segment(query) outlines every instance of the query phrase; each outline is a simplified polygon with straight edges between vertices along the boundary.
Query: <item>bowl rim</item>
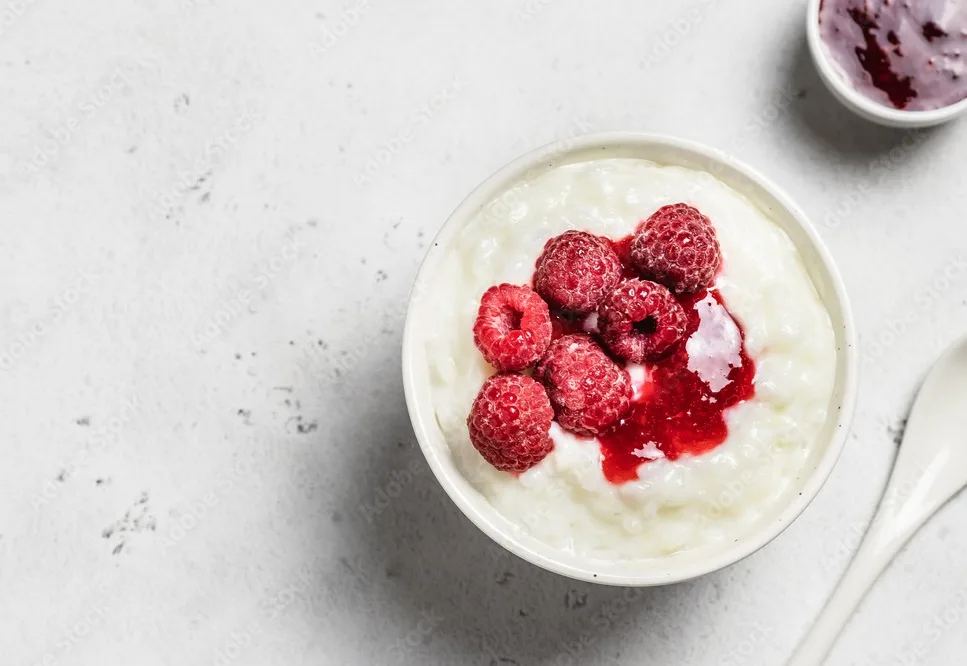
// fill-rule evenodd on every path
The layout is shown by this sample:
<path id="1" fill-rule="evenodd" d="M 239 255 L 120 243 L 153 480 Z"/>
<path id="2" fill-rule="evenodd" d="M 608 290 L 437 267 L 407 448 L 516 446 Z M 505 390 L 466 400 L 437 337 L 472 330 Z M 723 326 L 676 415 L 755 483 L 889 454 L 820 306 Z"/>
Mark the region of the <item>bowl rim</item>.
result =
<path id="1" fill-rule="evenodd" d="M 871 121 L 891 127 L 910 128 L 929 127 L 949 121 L 967 111 L 967 98 L 937 109 L 927 110 L 906 110 L 892 108 L 871 99 L 860 92 L 850 84 L 834 62 L 820 33 L 820 9 L 824 0 L 810 0 L 806 14 L 807 28 L 807 40 L 812 59 L 825 84 L 839 101 L 855 112 Z"/>
<path id="2" fill-rule="evenodd" d="M 550 143 L 530 151 L 505 165 L 475 188 L 453 211 L 434 238 L 419 268 L 407 304 L 402 343 L 402 377 L 407 410 L 421 449 L 434 475 L 449 497 L 473 523 L 493 540 L 512 553 L 546 570 L 581 581 L 618 586 L 641 587 L 670 584 L 700 577 L 739 562 L 771 542 L 793 522 L 815 498 L 829 477 L 846 443 L 855 407 L 858 382 L 858 353 L 855 324 L 844 282 L 827 248 L 806 215 L 778 186 L 751 167 L 714 148 L 666 135 L 631 131 L 614 131 L 588 134 L 568 140 L 568 148 L 560 149 L 561 142 Z M 416 386 L 417 379 L 416 349 L 422 342 L 416 331 L 414 299 L 434 256 L 447 249 L 446 241 L 466 224 L 481 207 L 492 200 L 491 192 L 499 187 L 506 191 L 511 184 L 548 161 L 549 150 L 559 159 L 605 147 L 664 148 L 692 154 L 736 171 L 774 198 L 805 235 L 830 279 L 832 290 L 830 296 L 841 310 L 844 347 L 841 351 L 845 370 L 842 399 L 827 447 L 800 491 L 776 517 L 708 558 L 687 560 L 677 573 L 663 576 L 616 574 L 577 566 L 535 551 L 502 528 L 493 518 L 500 515 L 486 500 L 472 499 L 457 484 L 458 471 L 445 470 L 440 454 L 430 446 L 428 428 L 437 421 L 431 403 L 420 404 Z"/>

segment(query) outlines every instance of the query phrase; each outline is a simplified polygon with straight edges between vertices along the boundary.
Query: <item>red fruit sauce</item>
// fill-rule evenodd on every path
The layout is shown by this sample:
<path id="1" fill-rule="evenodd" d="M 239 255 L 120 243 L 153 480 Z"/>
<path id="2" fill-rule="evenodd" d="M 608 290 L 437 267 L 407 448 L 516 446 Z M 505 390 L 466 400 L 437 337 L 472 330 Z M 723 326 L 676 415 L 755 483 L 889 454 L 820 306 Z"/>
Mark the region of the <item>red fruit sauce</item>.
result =
<path id="1" fill-rule="evenodd" d="M 633 453 L 651 444 L 657 447 L 667 459 L 674 460 L 684 455 L 701 455 L 726 441 L 728 430 L 725 417 L 726 410 L 754 396 L 755 364 L 746 352 L 742 327 L 729 312 L 720 294 L 714 288 L 693 294 L 676 297 L 686 311 L 688 322 L 685 336 L 670 355 L 661 361 L 647 366 L 648 378 L 643 389 L 632 402 L 632 408 L 628 415 L 606 433 L 598 438 L 601 447 L 603 472 L 609 482 L 621 484 L 638 479 L 637 468 L 648 460 Z M 739 334 L 738 364 L 731 367 L 726 378 L 727 383 L 716 391 L 694 371 L 689 369 L 689 358 L 686 343 L 700 327 L 701 319 L 697 305 L 710 296 L 734 322 Z M 553 339 L 569 334 L 588 335 L 582 327 L 583 319 L 552 311 Z M 639 277 L 631 267 L 629 256 L 631 236 L 612 242 L 625 268 L 625 277 Z"/>
<path id="2" fill-rule="evenodd" d="M 634 236 L 633 234 L 616 241 L 609 240 L 612 244 L 612 246 L 619 258 L 623 267 L 622 278 L 626 279 L 639 278 L 640 276 L 634 268 L 631 258 L 631 247 Z"/>
<path id="3" fill-rule="evenodd" d="M 831 54 L 851 84 L 869 98 L 897 109 L 922 110 L 942 108 L 967 97 L 967 4 L 964 0 L 823 0 L 820 10 L 820 33 Z"/>
<path id="4" fill-rule="evenodd" d="M 674 460 L 684 455 L 697 455 L 707 452 L 725 441 L 728 434 L 724 411 L 754 396 L 755 365 L 745 350 L 743 328 L 736 322 L 741 341 L 740 364 L 729 371 L 727 384 L 716 393 L 699 375 L 688 368 L 689 360 L 685 342 L 699 329 L 700 317 L 695 305 L 710 295 L 728 312 L 721 296 L 716 290 L 676 297 L 688 313 L 688 325 L 685 336 L 670 356 L 648 368 L 650 377 L 641 394 L 633 403 L 631 412 L 606 434 L 600 437 L 603 469 L 606 479 L 617 484 L 637 480 L 637 468 L 645 461 L 633 452 L 653 442 L 667 459 Z"/>
<path id="5" fill-rule="evenodd" d="M 551 310 L 552 336 L 552 342 L 566 335 L 586 335 L 583 325 L 584 317 L 580 316 L 574 316 L 567 313 Z"/>

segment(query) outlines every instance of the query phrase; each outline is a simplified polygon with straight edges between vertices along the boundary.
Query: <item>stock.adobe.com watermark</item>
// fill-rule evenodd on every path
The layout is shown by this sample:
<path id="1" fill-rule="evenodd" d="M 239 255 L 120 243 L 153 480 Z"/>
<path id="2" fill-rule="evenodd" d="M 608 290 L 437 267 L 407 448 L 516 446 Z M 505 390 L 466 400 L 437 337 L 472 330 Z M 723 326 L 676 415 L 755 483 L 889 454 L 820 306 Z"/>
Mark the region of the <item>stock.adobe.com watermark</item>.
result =
<path id="1" fill-rule="evenodd" d="M 380 335 L 376 327 L 372 327 L 373 334 L 360 336 L 357 340 L 358 344 L 349 352 L 337 354 L 330 351 L 328 345 L 309 345 L 301 350 L 299 368 L 307 380 L 323 384 L 323 380 L 338 381 L 354 371 L 363 357 L 376 345 L 380 344 L 377 339 Z M 404 301 L 395 301 L 383 311 L 381 319 L 385 326 L 394 325 L 404 317 L 408 304 Z"/>
<path id="2" fill-rule="evenodd" d="M 465 87 L 465 82 L 458 74 L 423 104 L 412 111 L 406 124 L 397 131 L 395 135 L 374 151 L 367 159 L 361 173 L 354 176 L 353 180 L 357 187 L 365 187 L 384 168 L 392 162 L 401 150 L 413 140 L 417 129 L 427 125 L 451 103 Z"/>
<path id="3" fill-rule="evenodd" d="M 422 645 L 427 637 L 444 621 L 445 617 L 432 608 L 423 611 L 416 627 L 395 642 L 389 650 L 396 663 L 403 663 L 410 651 Z"/>
<path id="4" fill-rule="evenodd" d="M 30 7 L 35 4 L 38 0 L 9 0 L 6 4 L 0 11 L 0 37 L 4 34 L 10 26 L 17 22 Z"/>
<path id="5" fill-rule="evenodd" d="M 5 344 L 0 350 L 0 371 L 8 372 L 46 337 L 50 332 L 77 304 L 81 296 L 90 291 L 103 275 L 103 271 L 81 270 L 71 284 L 53 303 L 45 313 L 35 319 L 15 336 L 13 341 Z"/>
<path id="6" fill-rule="evenodd" d="M 258 441 L 255 449 L 245 457 L 234 461 L 231 465 L 214 476 L 214 485 L 209 491 L 198 497 L 189 501 L 180 510 L 177 519 L 169 528 L 161 541 L 162 555 L 174 548 L 201 524 L 214 510 L 255 472 L 264 468 L 269 461 L 274 459 L 279 449 L 274 442 Z"/>
<path id="7" fill-rule="evenodd" d="M 936 303 L 941 301 L 950 290 L 967 276 L 967 254 L 959 253 L 947 264 L 936 270 L 927 283 L 914 296 L 911 303 L 905 303 L 902 311 L 898 311 L 876 329 L 876 333 L 862 340 L 864 349 L 861 360 L 868 364 L 874 364 L 909 330 L 919 322 L 923 314 L 929 311 Z"/>
<path id="8" fill-rule="evenodd" d="M 603 631 L 609 629 L 613 624 L 616 618 L 624 617 L 641 595 L 644 588 L 629 588 L 622 588 L 620 595 L 603 604 L 591 618 L 589 624 L 599 630 Z M 560 647 L 565 651 L 558 654 L 553 662 L 554 666 L 579 666 L 588 662 L 583 654 L 598 642 L 599 634 L 587 630 L 578 636 L 563 642 Z"/>
<path id="9" fill-rule="evenodd" d="M 47 138 L 35 144 L 29 160 L 22 164 L 22 171 L 27 175 L 34 175 L 38 173 L 58 156 L 74 138 L 85 123 L 93 118 L 121 92 L 134 87 L 134 80 L 137 76 L 138 70 L 129 63 L 117 67 L 90 93 L 78 96 L 65 116 L 55 125 L 47 130 Z M 143 69 L 152 68 L 151 64 L 140 59 L 137 64 Z"/>
<path id="10" fill-rule="evenodd" d="M 378 489 L 372 502 L 362 503 L 359 508 L 360 515 L 370 523 L 396 500 L 400 497 L 404 489 L 421 473 L 423 466 L 419 460 L 414 460 L 405 469 L 393 471 L 389 482 L 382 488 Z"/>
<path id="11" fill-rule="evenodd" d="M 852 558 L 859 548 L 865 537 L 866 532 L 865 525 L 855 524 L 850 526 L 848 533 L 839 543 L 825 544 L 824 549 L 828 551 L 825 556 L 823 564 L 826 569 L 832 569 L 837 568 Z"/>
<path id="12" fill-rule="evenodd" d="M 538 16 L 553 0 L 525 0 L 524 5 L 517 13 L 518 20 L 524 21 L 531 20 Z"/>
<path id="13" fill-rule="evenodd" d="M 29 158 L 20 168 L 26 176 L 35 175 L 57 158 L 78 133 L 81 128 L 124 91 L 134 88 L 136 80 L 143 77 L 146 72 L 154 72 L 157 66 L 145 58 L 140 58 L 134 63 L 124 63 L 116 67 L 89 93 L 76 96 L 68 110 L 58 123 L 46 131 L 47 137 L 35 144 Z"/>
<path id="14" fill-rule="evenodd" d="M 529 168 L 518 180 L 518 184 L 503 193 L 493 201 L 487 204 L 481 214 L 485 224 L 494 223 L 503 223 L 510 217 L 511 213 L 523 204 L 523 195 L 529 190 L 531 181 L 542 174 L 546 169 L 548 163 L 554 162 L 567 153 L 574 147 L 576 140 L 582 136 L 594 131 L 596 124 L 591 118 L 579 117 L 570 124 L 563 136 L 550 144 L 541 148 L 536 160 L 536 166 Z"/>
<path id="15" fill-rule="evenodd" d="M 215 488 L 196 499 L 190 500 L 187 505 L 179 510 L 180 514 L 161 542 L 163 555 L 176 546 L 201 524 L 222 502 L 248 474 L 252 471 L 252 467 L 241 467 L 237 465 L 226 472 L 219 472 L 215 477 Z"/>
<path id="16" fill-rule="evenodd" d="M 338 19 L 324 26 L 322 30 L 322 40 L 312 44 L 311 51 L 313 55 L 318 56 L 324 53 L 356 27 L 363 15 L 370 10 L 370 0 L 358 0 L 353 6 L 342 12 Z"/>
<path id="17" fill-rule="evenodd" d="M 689 8 L 687 12 L 675 19 L 662 30 L 651 37 L 645 57 L 642 64 L 647 69 L 666 60 L 680 44 L 688 38 L 704 20 L 711 7 L 718 0 L 701 0 L 700 2 Z"/>
<path id="18" fill-rule="evenodd" d="M 117 444 L 121 438 L 121 433 L 134 414 L 140 410 L 141 404 L 139 394 L 133 393 L 127 399 L 119 412 L 107 420 L 105 425 L 95 429 L 95 433 L 87 441 L 87 446 L 76 454 L 72 459 L 61 465 L 62 473 L 61 483 L 56 484 L 52 481 L 47 481 L 41 490 L 31 498 L 31 504 L 36 512 L 46 506 L 60 495 L 63 485 L 62 480 L 74 476 L 88 465 L 93 454 L 103 450 L 110 445 Z"/>
<path id="19" fill-rule="evenodd" d="M 201 329 L 192 334 L 192 342 L 197 349 L 201 349 L 224 333 L 233 321 L 244 313 L 251 302 L 265 291 L 273 280 L 279 276 L 286 267 L 294 263 L 306 246 L 305 242 L 296 235 L 294 227 L 285 234 L 289 241 L 282 244 L 271 256 L 256 267 L 254 274 L 227 298 L 220 303 Z"/>
<path id="20" fill-rule="evenodd" d="M 942 610 L 929 617 L 923 624 L 921 637 L 904 648 L 889 665 L 893 666 L 918 666 L 930 663 L 926 660 L 936 645 L 951 628 L 962 622 L 967 615 L 967 589 L 961 589 L 955 599 Z"/>
<path id="21" fill-rule="evenodd" d="M 763 662 L 759 654 L 773 632 L 771 627 L 756 622 L 752 624 L 752 629 L 736 647 L 722 657 L 720 662 L 720 666 L 757 666 Z"/>
<path id="22" fill-rule="evenodd" d="M 108 591 L 102 583 L 96 583 L 95 588 L 97 599 L 88 606 L 75 621 L 68 625 L 64 625 L 62 634 L 45 652 L 35 666 L 55 666 L 60 658 L 66 656 L 71 653 L 77 643 L 90 634 L 92 630 L 104 621 L 106 615 L 111 609 L 107 602 Z"/>
<path id="23" fill-rule="evenodd" d="M 227 666 L 233 662 L 258 640 L 263 630 L 261 622 L 257 620 L 253 620 L 243 627 L 232 631 L 223 645 L 216 650 L 211 666 Z"/>
<path id="24" fill-rule="evenodd" d="M 262 110 L 248 109 L 229 127 L 206 143 L 202 156 L 193 163 L 190 168 L 179 172 L 175 184 L 168 189 L 155 195 L 151 203 L 150 218 L 155 221 L 169 214 L 183 199 L 188 192 L 199 187 L 201 182 L 209 177 L 214 168 L 225 155 L 238 144 L 242 137 L 253 129 L 257 121 L 263 118 Z"/>
<path id="25" fill-rule="evenodd" d="M 304 602 L 309 613 L 316 617 L 312 602 L 313 578 L 311 571 L 304 566 L 300 571 L 295 582 L 260 600 L 257 604 L 259 616 L 231 632 L 222 645 L 216 649 L 212 666 L 227 666 L 237 659 L 258 640 L 263 631 L 265 622 L 271 622 L 298 601 Z"/>
<path id="26" fill-rule="evenodd" d="M 884 155 L 871 160 L 867 165 L 866 180 L 856 180 L 845 194 L 839 198 L 834 206 L 824 214 L 823 221 L 826 227 L 835 230 L 860 209 L 863 204 L 873 197 L 876 189 L 884 184 L 890 176 L 907 162 L 919 146 L 925 142 L 929 134 L 921 130 L 913 130 L 905 134 L 901 142 Z"/>

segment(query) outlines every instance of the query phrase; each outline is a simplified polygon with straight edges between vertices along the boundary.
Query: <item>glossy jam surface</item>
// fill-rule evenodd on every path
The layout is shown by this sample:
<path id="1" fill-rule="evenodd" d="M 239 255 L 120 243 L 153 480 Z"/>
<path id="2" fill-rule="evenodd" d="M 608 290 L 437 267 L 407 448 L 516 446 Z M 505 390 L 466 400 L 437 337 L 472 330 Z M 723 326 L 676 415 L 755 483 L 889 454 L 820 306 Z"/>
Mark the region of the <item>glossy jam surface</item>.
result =
<path id="1" fill-rule="evenodd" d="M 713 290 L 679 298 L 689 318 L 685 339 L 669 357 L 648 368 L 648 377 L 641 391 L 636 394 L 631 413 L 609 432 L 599 438 L 605 477 L 612 483 L 624 483 L 638 479 L 638 468 L 645 461 L 659 457 L 675 460 L 684 455 L 700 455 L 727 441 L 728 429 L 725 416 L 726 410 L 754 396 L 755 365 L 745 349 L 742 329 L 727 310 L 720 294 Z"/>
<path id="2" fill-rule="evenodd" d="M 599 437 L 602 470 L 606 479 L 614 485 L 638 480 L 640 465 L 661 458 L 676 460 L 684 455 L 700 455 L 725 442 L 728 436 L 726 410 L 754 396 L 755 365 L 745 347 L 742 328 L 727 308 L 721 294 L 714 288 L 676 297 L 689 318 L 684 338 L 667 357 L 656 363 L 636 368 L 645 375 L 634 393 L 631 412 L 608 432 Z M 596 335 L 596 315 L 576 316 L 552 310 L 553 340 L 568 335 Z M 633 234 L 617 240 L 601 237 L 611 243 L 622 262 L 625 278 L 640 277 L 631 265 L 630 250 Z"/>
<path id="3" fill-rule="evenodd" d="M 967 97 L 967 0 L 823 0 L 820 11 L 820 34 L 845 79 L 864 95 L 885 105 L 907 110 L 928 110 L 942 108 Z"/>
<path id="4" fill-rule="evenodd" d="M 585 318 L 581 317 L 577 317 L 556 311 L 551 311 L 552 329 L 552 340 L 556 340 L 566 335 L 581 334 L 587 333 L 584 327 Z"/>

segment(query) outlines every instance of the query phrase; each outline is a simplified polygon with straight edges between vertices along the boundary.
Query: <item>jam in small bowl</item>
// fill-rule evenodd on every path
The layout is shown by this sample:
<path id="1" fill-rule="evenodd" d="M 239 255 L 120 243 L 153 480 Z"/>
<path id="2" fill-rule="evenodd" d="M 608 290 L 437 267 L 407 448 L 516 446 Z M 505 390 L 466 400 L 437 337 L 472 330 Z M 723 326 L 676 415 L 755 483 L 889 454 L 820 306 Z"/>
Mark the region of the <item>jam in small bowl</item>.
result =
<path id="1" fill-rule="evenodd" d="M 837 98 L 862 116 L 881 124 L 900 127 L 924 127 L 948 121 L 967 109 L 967 0 L 936 0 L 932 2 L 913 0 L 811 0 L 807 28 L 812 56 L 824 81 Z"/>

